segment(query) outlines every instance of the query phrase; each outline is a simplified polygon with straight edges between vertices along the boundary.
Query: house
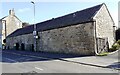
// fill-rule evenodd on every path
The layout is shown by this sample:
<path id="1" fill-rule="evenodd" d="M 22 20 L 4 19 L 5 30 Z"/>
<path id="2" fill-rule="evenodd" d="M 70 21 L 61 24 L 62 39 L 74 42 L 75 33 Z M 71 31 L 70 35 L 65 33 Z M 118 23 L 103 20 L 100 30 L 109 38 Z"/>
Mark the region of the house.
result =
<path id="1" fill-rule="evenodd" d="M 83 55 L 93 55 L 108 51 L 108 47 L 112 47 L 111 46 L 114 42 L 114 32 L 113 30 L 114 22 L 111 16 L 105 3 L 79 11 L 66 15 L 56 18 L 51 19 L 43 22 L 39 23 L 36 24 L 37 30 L 37 34 L 39 38 L 37 38 L 36 43 L 37 51 L 53 52 L 62 53 L 76 54 Z M 33 31 L 34 25 L 31 25 L 17 30 L 8 36 L 6 40 L 6 44 L 7 48 L 11 49 L 24 50 L 34 50 L 35 47 L 34 42 Z"/>
<path id="2" fill-rule="evenodd" d="M 0 33 L 2 33 L 1 37 L 2 39 L 2 44 L 4 44 L 4 41 L 3 40 L 6 39 L 7 36 L 16 30 L 20 28 L 22 28 L 22 22 L 15 14 L 14 9 L 10 10 L 9 11 L 9 15 L 4 17 L 1 19 L 0 20 L 0 25 L 2 29 L 0 29 L 2 32 Z"/>

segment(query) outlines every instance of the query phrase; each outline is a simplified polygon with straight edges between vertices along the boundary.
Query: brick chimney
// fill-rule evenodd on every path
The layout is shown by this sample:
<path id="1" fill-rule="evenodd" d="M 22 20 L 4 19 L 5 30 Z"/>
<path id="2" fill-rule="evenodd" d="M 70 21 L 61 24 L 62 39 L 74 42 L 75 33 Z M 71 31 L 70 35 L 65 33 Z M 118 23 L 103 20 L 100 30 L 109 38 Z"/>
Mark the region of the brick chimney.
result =
<path id="1" fill-rule="evenodd" d="M 14 9 L 10 10 L 9 11 L 9 15 L 15 15 Z"/>

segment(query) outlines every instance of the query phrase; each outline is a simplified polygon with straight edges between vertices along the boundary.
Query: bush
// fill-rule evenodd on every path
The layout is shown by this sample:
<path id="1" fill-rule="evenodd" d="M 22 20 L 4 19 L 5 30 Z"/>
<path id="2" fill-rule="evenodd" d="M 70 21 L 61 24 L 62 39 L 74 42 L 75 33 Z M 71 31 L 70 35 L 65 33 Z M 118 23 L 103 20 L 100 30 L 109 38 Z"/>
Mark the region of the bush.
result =
<path id="1" fill-rule="evenodd" d="M 112 52 L 116 50 L 112 48 L 111 48 L 110 47 L 109 52 Z"/>
<path id="2" fill-rule="evenodd" d="M 117 43 L 116 43 L 113 45 L 112 46 L 113 49 L 118 49 L 116 48 L 120 45 Z"/>
<path id="3" fill-rule="evenodd" d="M 120 40 L 119 40 L 111 46 L 113 47 L 109 49 L 110 52 L 118 50 L 120 47 Z"/>
<path id="4" fill-rule="evenodd" d="M 117 42 L 120 46 L 120 40 L 119 40 Z"/>
<path id="5" fill-rule="evenodd" d="M 118 40 L 117 43 L 118 44 L 117 49 L 120 49 L 120 40 Z"/>
<path id="6" fill-rule="evenodd" d="M 96 56 L 106 56 L 110 53 L 108 52 L 103 52 L 105 53 L 101 53 Z"/>

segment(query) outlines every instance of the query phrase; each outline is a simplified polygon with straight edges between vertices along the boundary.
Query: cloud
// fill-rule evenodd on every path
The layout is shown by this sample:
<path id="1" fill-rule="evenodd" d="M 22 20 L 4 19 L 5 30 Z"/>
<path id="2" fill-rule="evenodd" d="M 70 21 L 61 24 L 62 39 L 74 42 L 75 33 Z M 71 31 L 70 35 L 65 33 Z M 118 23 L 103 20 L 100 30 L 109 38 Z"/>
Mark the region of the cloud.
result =
<path id="1" fill-rule="evenodd" d="M 18 12 L 21 13 L 30 11 L 30 8 L 21 8 L 23 9 L 18 9 Z"/>

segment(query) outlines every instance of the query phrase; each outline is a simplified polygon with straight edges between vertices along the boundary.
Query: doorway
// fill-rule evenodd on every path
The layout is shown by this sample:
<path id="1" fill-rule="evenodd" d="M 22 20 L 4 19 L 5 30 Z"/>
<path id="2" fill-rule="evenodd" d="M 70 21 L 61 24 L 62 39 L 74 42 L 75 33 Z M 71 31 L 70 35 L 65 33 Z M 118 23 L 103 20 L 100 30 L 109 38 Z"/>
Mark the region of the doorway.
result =
<path id="1" fill-rule="evenodd" d="M 34 46 L 35 45 L 31 44 L 31 50 L 34 51 Z"/>
<path id="2" fill-rule="evenodd" d="M 19 50 L 19 43 L 16 43 L 15 49 L 18 50 Z"/>
<path id="3" fill-rule="evenodd" d="M 21 50 L 25 50 L 25 46 L 23 42 L 21 45 Z"/>

